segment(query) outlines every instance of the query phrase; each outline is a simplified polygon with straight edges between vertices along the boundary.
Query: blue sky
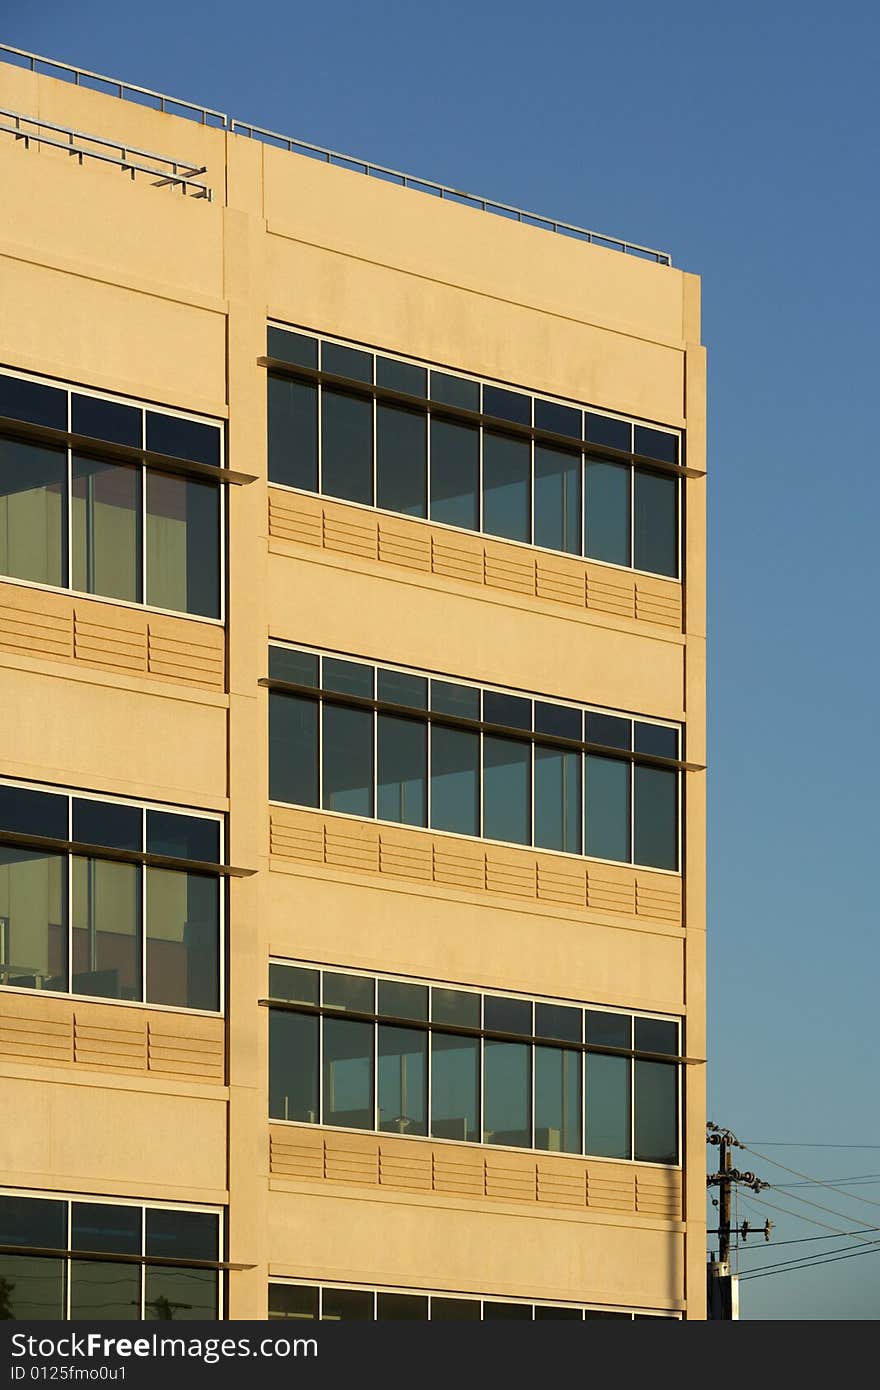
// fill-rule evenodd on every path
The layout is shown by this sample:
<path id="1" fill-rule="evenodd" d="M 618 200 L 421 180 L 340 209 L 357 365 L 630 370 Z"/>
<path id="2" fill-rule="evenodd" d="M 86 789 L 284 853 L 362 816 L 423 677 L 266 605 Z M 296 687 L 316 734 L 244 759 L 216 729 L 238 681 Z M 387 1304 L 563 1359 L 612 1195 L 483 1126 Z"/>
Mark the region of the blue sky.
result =
<path id="1" fill-rule="evenodd" d="M 759 1207 L 779 1222 L 773 1239 L 790 1240 L 842 1231 L 880 1225 L 880 1123 L 876 1103 L 878 732 L 876 719 L 879 484 L 874 413 L 879 332 L 876 64 L 880 11 L 866 3 L 742 3 L 724 12 L 704 4 L 600 6 L 556 0 L 540 7 L 507 1 L 369 6 L 342 0 L 326 8 L 271 0 L 249 8 L 224 1 L 127 6 L 111 0 L 47 1 L 6 13 L 3 41 L 219 108 L 245 120 L 569 221 L 672 251 L 675 264 L 701 274 L 710 387 L 710 1116 L 771 1159 L 823 1181 L 865 1176 L 844 1190 L 781 1187 L 762 1196 L 798 1217 Z M 874 1253 L 742 1284 L 743 1315 L 750 1318 L 877 1318 L 880 1314 L 880 1248 Z M 743 1256 L 742 1268 L 857 1244 L 838 1238 Z M 802 1180 L 749 1153 L 737 1160 L 777 1185 Z"/>

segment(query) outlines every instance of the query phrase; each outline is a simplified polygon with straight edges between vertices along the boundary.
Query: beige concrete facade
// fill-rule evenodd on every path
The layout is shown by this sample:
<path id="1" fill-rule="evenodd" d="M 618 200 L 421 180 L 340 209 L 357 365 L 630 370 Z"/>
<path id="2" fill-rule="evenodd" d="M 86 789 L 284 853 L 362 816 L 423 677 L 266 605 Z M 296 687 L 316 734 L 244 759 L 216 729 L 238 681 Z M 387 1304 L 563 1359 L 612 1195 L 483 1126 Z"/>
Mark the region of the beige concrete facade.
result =
<path id="1" fill-rule="evenodd" d="M 226 1212 L 229 1318 L 265 1318 L 269 1279 L 551 1301 L 705 1318 L 705 367 L 696 276 L 502 219 L 26 71 L 0 65 L 2 106 L 40 119 L 206 166 L 212 203 L 0 133 L 0 366 L 228 422 L 226 466 L 255 480 L 227 487 L 226 623 L 200 621 L 0 578 L 0 776 L 228 814 L 228 862 L 257 872 L 230 880 L 223 1017 L 0 988 L 0 1185 L 45 1196 L 56 1192 L 199 1204 Z M 266 319 L 687 432 L 682 583 L 269 485 L 266 474 Z M 270 637 L 683 724 L 682 874 L 652 870 L 269 804 L 267 650 Z M 683 1019 L 682 1164 L 668 1167 L 268 1122 L 268 958 L 665 1014 Z"/>

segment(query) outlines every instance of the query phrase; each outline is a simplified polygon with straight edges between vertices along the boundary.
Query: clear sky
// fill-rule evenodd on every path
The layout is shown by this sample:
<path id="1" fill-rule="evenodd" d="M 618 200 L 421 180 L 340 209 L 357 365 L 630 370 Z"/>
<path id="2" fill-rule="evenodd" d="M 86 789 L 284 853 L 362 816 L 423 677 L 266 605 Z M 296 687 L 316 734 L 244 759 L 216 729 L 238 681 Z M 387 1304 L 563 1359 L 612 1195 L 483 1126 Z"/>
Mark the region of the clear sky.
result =
<path id="1" fill-rule="evenodd" d="M 771 1159 L 820 1180 L 864 1179 L 844 1189 L 781 1187 L 761 1195 L 798 1218 L 759 1205 L 748 1215 L 779 1220 L 773 1239 L 790 1240 L 880 1225 L 880 1119 L 877 1108 L 878 858 L 878 477 L 877 448 L 878 298 L 877 59 L 880 11 L 868 2 L 695 3 L 599 5 L 572 0 L 434 3 L 234 4 L 227 0 L 155 0 L 140 6 L 112 0 L 47 1 L 6 9 L 2 41 L 218 108 L 244 120 L 569 221 L 671 251 L 675 264 L 701 274 L 710 390 L 710 1116 Z M 747 1318 L 877 1318 L 880 1314 L 880 1245 L 855 1258 L 742 1283 L 742 1309 Z M 858 1245 L 838 1237 L 744 1255 L 741 1269 Z M 777 1185 L 802 1181 L 749 1152 L 737 1160 Z"/>

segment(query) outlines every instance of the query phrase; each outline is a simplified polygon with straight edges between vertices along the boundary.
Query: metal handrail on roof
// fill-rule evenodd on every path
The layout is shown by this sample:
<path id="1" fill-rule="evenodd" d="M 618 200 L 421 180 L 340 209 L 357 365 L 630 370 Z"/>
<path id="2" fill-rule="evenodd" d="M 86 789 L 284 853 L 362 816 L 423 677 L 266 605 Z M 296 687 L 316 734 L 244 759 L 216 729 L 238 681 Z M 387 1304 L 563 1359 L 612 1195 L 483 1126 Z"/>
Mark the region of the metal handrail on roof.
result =
<path id="1" fill-rule="evenodd" d="M 0 61 L 11 61 L 32 71 L 52 76 L 63 75 L 65 80 L 161 111 L 195 120 L 201 125 L 220 129 L 279 148 L 404 187 L 578 240 L 667 266 L 673 265 L 670 253 L 558 220 L 354 157 L 232 118 L 221 112 L 35 54 L 0 43 Z"/>
<path id="2" fill-rule="evenodd" d="M 10 134 L 28 148 L 31 142 L 60 149 L 75 157 L 80 165 L 87 158 L 115 165 L 135 179 L 137 173 L 150 175 L 156 187 L 170 186 L 179 187 L 184 195 L 191 193 L 194 197 L 212 200 L 212 190 L 206 185 L 196 181 L 195 176 L 206 173 L 206 166 L 197 167 L 186 161 L 181 161 L 130 146 L 123 146 L 105 139 L 11 110 L 0 108 L 0 133 Z"/>

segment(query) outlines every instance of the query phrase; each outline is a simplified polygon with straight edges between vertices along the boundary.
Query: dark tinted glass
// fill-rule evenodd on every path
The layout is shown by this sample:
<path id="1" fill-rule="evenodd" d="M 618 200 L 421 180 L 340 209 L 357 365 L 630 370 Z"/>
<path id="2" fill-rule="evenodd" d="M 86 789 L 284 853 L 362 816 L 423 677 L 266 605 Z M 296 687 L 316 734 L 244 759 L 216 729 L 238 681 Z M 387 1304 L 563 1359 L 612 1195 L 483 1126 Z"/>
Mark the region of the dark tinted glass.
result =
<path id="1" fill-rule="evenodd" d="M 110 803 L 73 798 L 73 839 L 81 843 L 141 851 L 143 847 L 143 811 L 139 808 Z"/>
<path id="2" fill-rule="evenodd" d="M 435 1023 L 448 1024 L 453 1026 L 479 1028 L 481 1019 L 481 996 L 476 993 L 440 988 L 435 986 L 432 990 L 432 1018 Z"/>
<path id="3" fill-rule="evenodd" d="M 435 724 L 432 730 L 431 747 L 431 823 L 434 828 L 472 836 L 479 834 L 480 776 L 480 735 Z"/>
<path id="4" fill-rule="evenodd" d="M 322 682 L 324 691 L 373 698 L 373 681 L 374 669 L 371 665 L 326 657 L 323 659 Z"/>
<path id="5" fill-rule="evenodd" d="M 486 838 L 524 844 L 531 843 L 531 773 L 532 753 L 531 744 L 508 738 L 483 735 L 483 776 L 484 780 L 483 833 Z"/>
<path id="6" fill-rule="evenodd" d="M 630 565 L 630 469 L 625 465 L 588 459 L 586 463 L 585 530 L 585 553 L 587 557 L 623 566 Z"/>
<path id="7" fill-rule="evenodd" d="M 318 782 L 318 701 L 270 691 L 269 700 L 269 795 L 271 800 L 307 806 L 319 805 Z"/>
<path id="8" fill-rule="evenodd" d="M 317 688 L 319 683 L 318 666 L 318 658 L 317 654 L 270 646 L 269 651 L 269 678 Z"/>
<path id="9" fill-rule="evenodd" d="M 372 353 L 324 341 L 321 350 L 321 365 L 324 372 L 367 383 L 372 382 Z"/>
<path id="10" fill-rule="evenodd" d="M 0 375 L 0 417 L 24 421 L 50 428 L 66 431 L 68 427 L 67 418 L 67 392 L 42 384 L 8 376 Z"/>
<path id="11" fill-rule="evenodd" d="M 73 1202 L 71 1212 L 71 1248 L 75 1250 L 121 1254 L 141 1254 L 141 1223 L 142 1213 L 140 1208 L 81 1202 Z"/>
<path id="12" fill-rule="evenodd" d="M 678 1025 L 674 1022 L 652 1018 L 635 1017 L 634 1024 L 635 1048 L 642 1051 L 664 1053 L 674 1056 L 678 1053 Z"/>
<path id="13" fill-rule="evenodd" d="M 531 1321 L 533 1317 L 532 1306 L 528 1304 L 520 1304 L 490 1301 L 484 1301 L 483 1308 L 483 1320 L 506 1320 Z"/>
<path id="14" fill-rule="evenodd" d="M 583 1313 L 581 1309 L 560 1306 L 536 1305 L 534 1315 L 536 1321 L 543 1320 L 583 1320 Z"/>
<path id="15" fill-rule="evenodd" d="M 632 1016 L 596 1011 L 586 1011 L 586 1041 L 599 1046 L 624 1048 L 629 1049 L 631 1045 L 632 1029 Z"/>
<path id="16" fill-rule="evenodd" d="M 535 1119 L 535 1148 L 553 1152 L 580 1153 L 582 1149 L 581 1099 L 582 1095 L 581 1073 L 582 1055 L 572 1049 L 536 1046 L 534 1059 Z"/>
<path id="17" fill-rule="evenodd" d="M 0 1245 L 32 1246 L 51 1249 L 66 1249 L 68 1245 L 67 1234 L 67 1204 L 63 1201 L 0 1195 Z"/>
<path id="18" fill-rule="evenodd" d="M 322 444 L 321 489 L 324 494 L 367 505 L 373 503 L 373 406 L 371 400 L 325 387 L 322 392 Z"/>
<path id="19" fill-rule="evenodd" d="M 317 351 L 317 340 L 308 336 L 269 326 L 267 333 L 267 355 L 288 363 L 316 369 L 318 364 Z"/>
<path id="20" fill-rule="evenodd" d="M 4 1291 L 3 1299 L 0 1303 L 0 1317 L 4 1320 L 34 1321 L 61 1320 L 66 1318 L 65 1276 L 67 1268 L 67 1260 L 9 1254 L 0 1254 L 0 1286 Z"/>
<path id="21" fill-rule="evenodd" d="M 583 717 L 581 711 L 568 707 L 542 703 L 536 701 L 534 709 L 534 731 L 580 741 L 583 736 Z"/>
<path id="22" fill-rule="evenodd" d="M 22 834 L 43 836 L 64 840 L 68 840 L 68 797 L 11 786 L 0 785 L 0 829 Z"/>
<path id="23" fill-rule="evenodd" d="M 635 1064 L 634 1095 L 635 1129 L 635 1157 L 637 1161 L 661 1163 L 676 1163 L 678 1158 L 677 1126 L 677 1069 L 675 1065 L 660 1062 L 637 1060 Z"/>
<path id="24" fill-rule="evenodd" d="M 582 756 L 580 752 L 546 747 L 536 744 L 534 752 L 534 841 L 538 847 L 569 853 L 581 853 L 581 792 Z"/>
<path id="25" fill-rule="evenodd" d="M 531 425 L 531 398 L 526 395 L 490 385 L 483 385 L 483 413 L 501 419 L 524 425 Z"/>
<path id="26" fill-rule="evenodd" d="M 269 481 L 310 491 L 318 491 L 317 387 L 313 384 L 270 375 L 267 384 L 267 411 L 268 475 Z"/>
<path id="27" fill-rule="evenodd" d="M 654 756 L 672 759 L 678 759 L 678 729 L 636 721 L 634 731 L 634 746 L 636 751 Z"/>
<path id="28" fill-rule="evenodd" d="M 487 1030 L 532 1036 L 532 1005 L 530 1001 L 500 996 L 485 995 L 484 1000 L 484 1026 Z"/>
<path id="29" fill-rule="evenodd" d="M 426 678 L 380 668 L 378 672 L 378 699 L 389 703 L 408 706 L 415 709 L 426 709 L 428 685 Z"/>
<path id="30" fill-rule="evenodd" d="M 139 1320 L 141 1315 L 141 1270 L 134 1264 L 83 1259 L 71 1261 L 69 1267 L 70 1293 L 70 1321 L 108 1320 Z"/>
<path id="31" fill-rule="evenodd" d="M 220 488 L 216 484 L 166 475 L 147 469 L 147 602 L 155 606 L 217 618 L 220 612 L 220 557 L 219 544 Z"/>
<path id="32" fill-rule="evenodd" d="M 484 432 L 483 444 L 483 530 L 490 534 L 519 541 L 528 542 L 531 536 L 530 517 L 531 506 L 530 489 L 530 447 L 527 441 Z"/>
<path id="33" fill-rule="evenodd" d="M 219 1219 L 216 1214 L 175 1210 L 146 1209 L 146 1254 L 153 1256 L 199 1260 L 218 1260 Z"/>
<path id="34" fill-rule="evenodd" d="M 74 394 L 72 398 L 71 416 L 73 433 L 138 448 L 142 446 L 142 413 L 141 409 L 115 402 Z"/>
<path id="35" fill-rule="evenodd" d="M 377 1081 L 378 1127 L 382 1132 L 423 1136 L 427 1134 L 427 1069 L 428 1035 L 426 1030 L 386 1025 L 379 1025 L 377 1043 L 378 1073 Z"/>
<path id="36" fill-rule="evenodd" d="M 270 1284 L 269 1291 L 268 1319 L 288 1319 L 317 1320 L 319 1315 L 319 1288 L 312 1286 L 291 1286 Z"/>
<path id="37" fill-rule="evenodd" d="M 145 1319 L 150 1320 L 215 1320 L 218 1315 L 218 1273 L 212 1270 L 146 1266 L 144 1271 L 145 1287 Z"/>
<path id="38" fill-rule="evenodd" d="M 63 991 L 68 990 L 67 857 L 59 854 L 47 854 L 0 844 L 0 984 L 18 988 Z"/>
<path id="39" fill-rule="evenodd" d="M 531 1046 L 524 1043 L 503 1042 L 486 1039 L 484 1043 L 484 1099 L 483 1137 L 485 1143 L 531 1148 Z"/>
<path id="40" fill-rule="evenodd" d="M 621 717 L 604 715 L 587 711 L 585 725 L 586 741 L 600 746 L 630 751 L 632 736 L 632 721 Z"/>
<path id="41" fill-rule="evenodd" d="M 220 467 L 220 430 L 215 426 L 175 416 L 148 411 L 146 425 L 146 446 L 149 451 L 160 453 L 215 467 Z"/>
<path id="42" fill-rule="evenodd" d="M 534 399 L 534 423 L 536 428 L 568 436 L 578 440 L 582 438 L 582 412 L 576 409 L 540 399 Z"/>
<path id="43" fill-rule="evenodd" d="M 629 422 L 587 412 L 585 420 L 585 433 L 587 442 L 627 452 L 631 452 L 631 426 Z"/>
<path id="44" fill-rule="evenodd" d="M 677 776 L 675 772 L 656 767 L 636 764 L 634 771 L 634 845 L 633 854 L 635 862 L 657 868 L 672 869 L 677 868 Z"/>
<path id="45" fill-rule="evenodd" d="M 677 506 L 679 481 L 675 477 L 650 473 L 637 469 L 634 476 L 634 564 L 636 568 L 675 578 L 678 572 Z"/>
<path id="46" fill-rule="evenodd" d="M 480 1042 L 478 1038 L 433 1032 L 431 1039 L 431 1133 L 435 1137 L 471 1142 L 479 1141 L 479 1084 Z"/>
<path id="47" fill-rule="evenodd" d="M 219 1008 L 219 880 L 205 875 L 172 871 L 150 867 L 146 871 L 147 926 L 146 959 L 148 1001 L 169 1006 L 213 1010 Z"/>
<path id="48" fill-rule="evenodd" d="M 678 461 L 678 440 L 675 435 L 662 431 L 651 429 L 643 426 L 635 425 L 634 430 L 634 452 L 643 456 L 676 465 Z"/>
<path id="49" fill-rule="evenodd" d="M 372 977 L 353 975 L 336 972 L 326 972 L 323 977 L 323 1001 L 326 1006 L 359 1012 L 372 1013 L 374 1009 L 374 994 L 375 982 Z"/>
<path id="50" fill-rule="evenodd" d="M 380 713 L 378 717 L 377 740 L 378 773 L 377 778 L 377 814 L 380 819 L 421 826 L 427 825 L 427 775 L 428 747 L 427 724 L 421 721 Z"/>
<path id="51" fill-rule="evenodd" d="M 430 515 L 432 520 L 476 531 L 479 526 L 479 432 L 474 428 L 432 417 L 430 449 Z"/>
<path id="52" fill-rule="evenodd" d="M 270 964 L 269 971 L 269 993 L 272 998 L 314 1004 L 319 1004 L 319 971 L 312 969 Z"/>
<path id="53" fill-rule="evenodd" d="M 588 754 L 585 761 L 585 851 L 587 855 L 605 859 L 625 862 L 630 859 L 630 764 L 621 760 Z"/>
<path id="54" fill-rule="evenodd" d="M 426 986 L 381 979 L 378 982 L 378 1012 L 386 1016 L 416 1020 L 428 1020 L 428 990 Z"/>
<path id="55" fill-rule="evenodd" d="M 379 402 L 377 409 L 377 491 L 376 502 L 379 507 L 411 516 L 422 517 L 427 516 L 427 415 Z"/>
<path id="56" fill-rule="evenodd" d="M 605 1054 L 586 1054 L 586 1154 L 614 1158 L 629 1158 L 631 1151 L 631 1112 L 630 1108 L 631 1066 L 629 1059 Z"/>
<path id="57" fill-rule="evenodd" d="M 431 680 L 431 711 L 474 720 L 480 720 L 480 692 L 478 688 L 436 680 Z"/>
<path id="58" fill-rule="evenodd" d="M 325 701 L 322 714 L 322 806 L 328 810 L 369 817 L 374 814 L 373 789 L 373 716 L 371 712 L 333 704 Z"/>
<path id="59" fill-rule="evenodd" d="M 67 541 L 67 452 L 0 437 L 0 574 L 37 583 L 60 586 L 68 584 Z"/>
<path id="60" fill-rule="evenodd" d="M 540 1037 L 575 1042 L 582 1042 L 583 1015 L 580 1009 L 559 1005 L 536 1003 L 535 1008 L 535 1034 Z"/>
<path id="61" fill-rule="evenodd" d="M 431 397 L 434 401 L 473 411 L 479 411 L 479 383 L 438 372 L 433 370 L 430 375 L 430 387 Z"/>
<path id="62" fill-rule="evenodd" d="M 351 1128 L 371 1129 L 375 1127 L 374 1105 L 373 1060 L 374 1027 L 371 1023 L 325 1016 L 323 1023 L 323 1123 Z"/>
<path id="63" fill-rule="evenodd" d="M 486 723 L 527 730 L 532 728 L 532 705 L 530 700 L 524 698 L 493 691 L 487 689 L 483 696 L 483 718 Z"/>
<path id="64" fill-rule="evenodd" d="M 372 1292 L 363 1290 L 349 1290 L 326 1288 L 322 1290 L 322 1320 L 374 1320 L 374 1296 Z"/>
<path id="65" fill-rule="evenodd" d="M 71 586 L 77 590 L 138 603 L 142 598 L 142 469 L 73 455 L 71 490 Z"/>
<path id="66" fill-rule="evenodd" d="M 147 810 L 147 851 L 151 853 L 211 863 L 219 863 L 220 847 L 220 824 L 216 821 L 166 812 Z"/>
<path id="67" fill-rule="evenodd" d="M 377 384 L 388 389 L 424 398 L 427 394 L 427 370 L 416 365 L 379 356 L 376 362 L 376 376 Z"/>
<path id="68" fill-rule="evenodd" d="M 269 1015 L 269 1118 L 310 1123 L 319 1123 L 318 1079 L 319 1075 L 319 1017 L 271 1008 Z"/>
<path id="69" fill-rule="evenodd" d="M 576 554 L 581 554 L 581 455 L 543 445 L 536 445 L 534 467 L 534 544 L 550 549 Z"/>
<path id="70" fill-rule="evenodd" d="M 431 1301 L 431 1320 L 466 1321 L 481 1321 L 481 1305 L 479 1299 L 460 1299 L 432 1296 Z"/>

